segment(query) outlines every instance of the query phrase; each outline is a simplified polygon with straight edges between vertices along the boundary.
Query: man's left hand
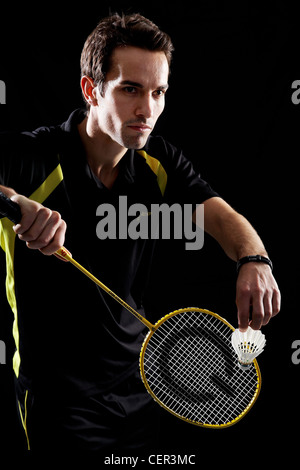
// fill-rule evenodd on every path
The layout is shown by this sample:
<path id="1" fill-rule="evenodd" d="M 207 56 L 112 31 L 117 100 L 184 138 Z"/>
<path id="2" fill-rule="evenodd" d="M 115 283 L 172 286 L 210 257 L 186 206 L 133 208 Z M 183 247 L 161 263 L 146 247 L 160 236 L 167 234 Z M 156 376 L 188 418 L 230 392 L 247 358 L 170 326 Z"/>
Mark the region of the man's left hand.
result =
<path id="1" fill-rule="evenodd" d="M 238 312 L 238 322 L 240 331 L 245 331 L 249 325 L 256 330 L 267 324 L 280 310 L 280 292 L 276 282 L 268 265 L 261 263 L 250 262 L 241 266 L 237 280 L 236 293 L 236 301 Z"/>

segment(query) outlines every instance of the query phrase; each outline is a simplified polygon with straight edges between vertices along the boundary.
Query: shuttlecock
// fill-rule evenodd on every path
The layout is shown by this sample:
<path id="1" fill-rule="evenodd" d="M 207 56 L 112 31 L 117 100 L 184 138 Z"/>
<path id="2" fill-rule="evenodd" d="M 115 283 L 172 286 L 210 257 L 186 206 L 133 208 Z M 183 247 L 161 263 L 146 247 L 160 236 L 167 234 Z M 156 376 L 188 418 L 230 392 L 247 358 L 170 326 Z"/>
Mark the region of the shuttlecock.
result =
<path id="1" fill-rule="evenodd" d="M 238 360 L 242 367 L 249 367 L 255 358 L 262 352 L 266 342 L 264 333 L 263 335 L 260 330 L 254 330 L 249 326 L 245 332 L 241 332 L 238 328 L 233 333 L 231 339 L 232 345 L 238 357 Z"/>

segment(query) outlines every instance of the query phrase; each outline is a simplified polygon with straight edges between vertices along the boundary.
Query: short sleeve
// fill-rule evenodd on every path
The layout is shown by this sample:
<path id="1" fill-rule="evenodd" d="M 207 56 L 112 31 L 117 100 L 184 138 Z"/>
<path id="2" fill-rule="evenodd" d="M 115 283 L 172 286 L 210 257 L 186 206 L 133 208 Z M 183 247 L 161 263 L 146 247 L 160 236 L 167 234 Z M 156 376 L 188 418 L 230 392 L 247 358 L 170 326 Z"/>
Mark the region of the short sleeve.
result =
<path id="1" fill-rule="evenodd" d="M 167 181 L 165 194 L 165 198 L 170 202 L 201 204 L 206 200 L 212 197 L 217 197 L 220 195 L 214 191 L 208 182 L 201 178 L 200 174 L 196 172 L 191 161 L 186 158 L 182 151 L 160 137 L 155 137 L 149 144 L 148 152 L 158 158 L 167 175 Z"/>

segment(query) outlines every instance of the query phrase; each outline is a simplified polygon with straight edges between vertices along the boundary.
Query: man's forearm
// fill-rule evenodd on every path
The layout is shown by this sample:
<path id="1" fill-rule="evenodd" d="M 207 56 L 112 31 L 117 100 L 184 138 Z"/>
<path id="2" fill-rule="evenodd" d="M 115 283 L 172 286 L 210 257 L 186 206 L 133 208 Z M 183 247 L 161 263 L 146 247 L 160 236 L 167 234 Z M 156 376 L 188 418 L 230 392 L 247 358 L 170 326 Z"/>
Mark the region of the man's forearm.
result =
<path id="1" fill-rule="evenodd" d="M 255 230 L 247 220 L 233 209 L 221 198 L 215 197 L 204 202 L 204 227 L 205 231 L 215 238 L 228 256 L 235 261 L 245 256 L 252 255 L 257 255 L 267 256 L 266 250 L 262 241 Z"/>

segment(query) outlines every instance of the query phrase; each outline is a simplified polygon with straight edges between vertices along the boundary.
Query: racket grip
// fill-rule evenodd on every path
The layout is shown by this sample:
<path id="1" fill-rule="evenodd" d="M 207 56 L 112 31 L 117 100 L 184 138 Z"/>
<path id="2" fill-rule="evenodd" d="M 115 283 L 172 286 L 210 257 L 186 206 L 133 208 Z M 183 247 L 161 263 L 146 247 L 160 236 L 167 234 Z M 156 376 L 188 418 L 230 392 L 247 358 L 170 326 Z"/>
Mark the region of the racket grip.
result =
<path id="1" fill-rule="evenodd" d="M 12 221 L 13 223 L 18 224 L 20 221 L 22 217 L 21 211 L 19 205 L 6 196 L 3 192 L 0 191 L 0 213 L 2 217 L 6 217 Z"/>

